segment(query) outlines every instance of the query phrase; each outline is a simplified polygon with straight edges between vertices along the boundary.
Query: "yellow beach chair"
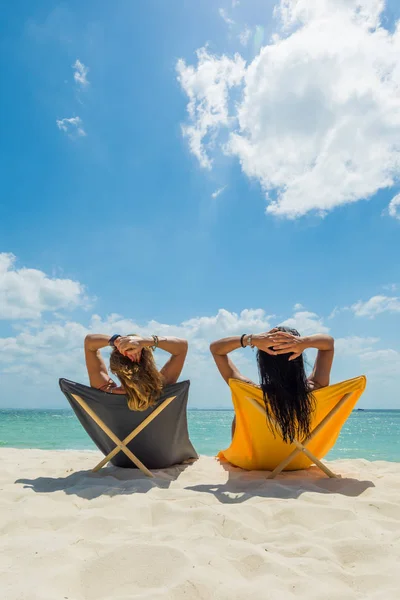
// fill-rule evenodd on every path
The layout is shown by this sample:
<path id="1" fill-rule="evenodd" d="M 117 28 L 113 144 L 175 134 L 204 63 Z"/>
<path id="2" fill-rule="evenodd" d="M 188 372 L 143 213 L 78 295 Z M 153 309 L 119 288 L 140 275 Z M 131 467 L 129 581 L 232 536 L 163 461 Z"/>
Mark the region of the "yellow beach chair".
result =
<path id="1" fill-rule="evenodd" d="M 330 477 L 337 477 L 321 460 L 333 447 L 339 435 L 341 429 L 364 390 L 366 385 L 366 378 L 362 376 L 323 388 L 314 392 L 316 407 L 312 419 L 310 436 L 303 440 L 294 440 L 293 444 L 284 443 L 277 424 L 272 423 L 273 431 L 268 427 L 262 390 L 256 386 L 233 379 L 229 381 L 236 418 L 236 426 L 231 445 L 225 450 L 219 452 L 218 456 L 220 460 L 229 462 L 235 466 L 248 470 L 267 470 L 272 472 L 267 478 L 273 478 L 283 470 L 296 470 L 305 469 L 315 464 Z"/>

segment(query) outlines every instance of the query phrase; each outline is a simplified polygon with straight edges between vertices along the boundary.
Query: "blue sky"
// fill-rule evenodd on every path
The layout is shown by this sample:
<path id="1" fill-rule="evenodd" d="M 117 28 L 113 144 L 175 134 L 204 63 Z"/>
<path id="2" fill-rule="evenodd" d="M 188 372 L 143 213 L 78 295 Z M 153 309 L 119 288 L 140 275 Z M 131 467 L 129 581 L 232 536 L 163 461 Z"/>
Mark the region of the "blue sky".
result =
<path id="1" fill-rule="evenodd" d="M 194 344 L 185 374 L 192 379 L 192 406 L 229 406 L 229 397 L 206 354 L 207 343 L 214 337 L 291 320 L 303 332 L 328 331 L 339 340 L 333 380 L 339 380 L 366 372 L 370 383 L 361 406 L 399 407 L 400 357 L 398 330 L 400 311 L 400 226 L 398 130 L 400 126 L 400 103 L 394 91 L 400 75 L 389 53 L 400 48 L 396 25 L 400 9 L 391 1 L 379 15 L 378 1 L 364 2 L 357 14 L 352 2 L 323 0 L 324 13 L 303 10 L 303 0 L 282 3 L 257 0 L 237 2 L 92 1 L 63 3 L 16 1 L 5 6 L 0 27 L 0 64 L 3 77 L 1 156 L 0 252 L 8 253 L 0 285 L 0 350 L 2 378 L 0 406 L 63 406 L 56 379 L 61 376 L 83 380 L 81 344 L 85 331 L 127 326 L 143 331 L 186 334 Z M 248 374 L 255 376 L 253 358 L 248 353 L 238 356 Z M 344 41 L 329 45 L 329 36 L 337 40 L 340 31 Z M 383 69 L 389 74 L 386 81 L 379 78 Z"/>

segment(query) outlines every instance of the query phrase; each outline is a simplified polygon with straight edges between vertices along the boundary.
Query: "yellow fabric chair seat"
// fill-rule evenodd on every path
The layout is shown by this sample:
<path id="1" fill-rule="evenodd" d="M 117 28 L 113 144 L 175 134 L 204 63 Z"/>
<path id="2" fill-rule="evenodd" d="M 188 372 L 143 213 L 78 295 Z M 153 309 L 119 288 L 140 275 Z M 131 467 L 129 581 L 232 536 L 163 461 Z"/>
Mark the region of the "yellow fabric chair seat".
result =
<path id="1" fill-rule="evenodd" d="M 232 378 L 229 382 L 236 416 L 236 428 L 231 444 L 227 449 L 219 452 L 218 457 L 223 461 L 227 461 L 238 467 L 249 470 L 265 470 L 272 471 L 282 463 L 297 446 L 283 442 L 279 429 L 272 431 L 267 422 L 262 390 L 255 386 Z M 334 410 L 340 401 L 347 396 L 340 408 L 336 410 L 322 428 L 305 446 L 317 459 L 322 459 L 333 447 L 339 435 L 341 429 L 366 387 L 366 379 L 364 375 L 356 378 L 322 388 L 314 392 L 316 405 L 310 428 L 312 432 L 330 412 Z M 301 451 L 283 470 L 291 470 L 307 469 L 313 462 Z M 260 407 L 255 406 L 249 399 L 253 399 Z M 260 406 L 265 413 L 261 413 Z"/>

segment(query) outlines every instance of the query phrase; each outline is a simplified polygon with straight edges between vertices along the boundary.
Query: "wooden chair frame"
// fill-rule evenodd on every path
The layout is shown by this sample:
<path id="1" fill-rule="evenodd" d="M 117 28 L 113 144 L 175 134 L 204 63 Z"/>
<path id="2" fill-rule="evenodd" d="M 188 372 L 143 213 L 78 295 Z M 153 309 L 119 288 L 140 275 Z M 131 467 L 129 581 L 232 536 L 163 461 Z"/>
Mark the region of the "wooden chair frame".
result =
<path id="1" fill-rule="evenodd" d="M 165 400 L 126 437 L 121 441 L 112 431 L 97 415 L 79 395 L 71 394 L 74 399 L 96 423 L 110 438 L 117 446 L 95 466 L 92 471 L 97 472 L 113 458 L 120 451 L 124 452 L 130 459 L 143 473 L 149 477 L 154 477 L 151 471 L 127 448 L 127 444 L 132 440 L 152 421 L 177 397 L 173 396 Z"/>
<path id="2" fill-rule="evenodd" d="M 297 447 L 268 475 L 267 479 L 274 479 L 301 451 L 330 478 L 336 478 L 339 476 L 335 474 L 323 463 L 308 450 L 306 446 L 323 428 L 347 401 L 352 394 L 352 391 L 344 395 L 333 408 L 321 421 L 314 429 L 307 438 L 300 442 L 297 440 L 293 440 L 293 444 Z M 266 417 L 266 410 L 253 398 L 246 396 L 246 399 L 260 412 Z M 278 432 L 279 430 L 279 425 L 274 421 L 271 422 Z"/>

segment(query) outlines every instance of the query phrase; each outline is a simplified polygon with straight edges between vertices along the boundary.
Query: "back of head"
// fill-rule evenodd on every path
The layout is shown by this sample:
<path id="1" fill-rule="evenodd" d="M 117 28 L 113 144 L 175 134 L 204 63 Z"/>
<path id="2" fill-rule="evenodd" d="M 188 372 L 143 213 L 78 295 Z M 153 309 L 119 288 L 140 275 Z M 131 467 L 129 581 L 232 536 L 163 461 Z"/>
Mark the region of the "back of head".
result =
<path id="1" fill-rule="evenodd" d="M 314 407 L 314 399 L 312 393 L 310 393 L 302 355 L 291 361 L 287 360 L 291 354 L 272 355 L 259 350 L 257 354 L 257 359 L 261 386 L 263 393 L 266 411 L 269 423 L 272 418 L 278 423 L 284 441 L 291 443 L 295 438 L 301 441 L 309 435 L 311 417 Z M 296 336 L 300 335 L 297 330 L 279 326 L 278 329 Z"/>
<path id="2" fill-rule="evenodd" d="M 157 368 L 150 348 L 143 348 L 141 352 L 141 357 L 139 362 L 134 362 L 128 357 L 123 355 L 115 347 L 110 356 L 110 369 L 119 379 L 125 390 L 129 409 L 134 410 L 143 411 L 155 404 L 159 397 L 163 387 L 162 377 Z"/>

